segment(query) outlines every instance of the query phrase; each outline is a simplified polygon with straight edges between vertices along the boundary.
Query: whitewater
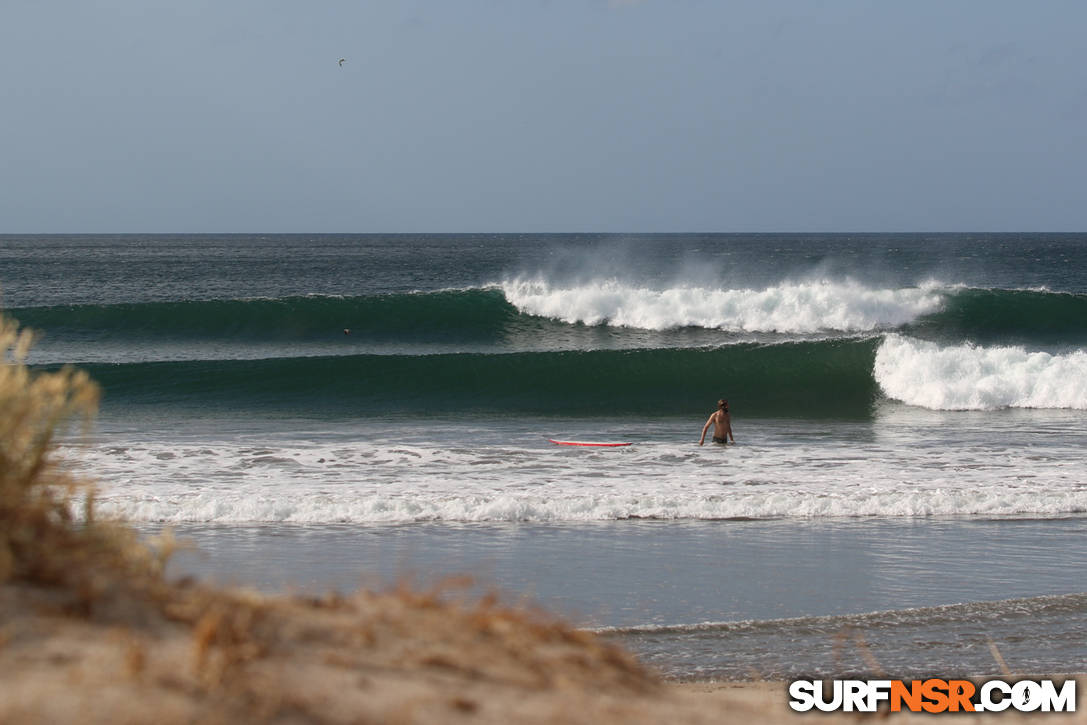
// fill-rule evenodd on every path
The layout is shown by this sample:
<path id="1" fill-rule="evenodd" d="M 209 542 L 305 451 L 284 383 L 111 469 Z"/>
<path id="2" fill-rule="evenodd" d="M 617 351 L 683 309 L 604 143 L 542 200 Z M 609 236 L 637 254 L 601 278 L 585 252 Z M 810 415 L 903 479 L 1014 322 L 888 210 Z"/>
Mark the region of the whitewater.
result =
<path id="1" fill-rule="evenodd" d="M 393 441 L 367 430 L 368 443 L 314 440 L 281 442 L 261 441 L 175 443 L 145 442 L 95 447 L 85 453 L 86 467 L 112 484 L 99 498 L 100 511 L 146 522 L 257 523 L 570 522 L 638 519 L 691 520 L 881 516 L 1061 516 L 1087 512 L 1087 486 L 1080 484 L 1079 436 L 1036 430 L 1039 420 L 1022 416 L 1001 423 L 995 430 L 951 431 L 921 416 L 891 413 L 881 420 L 877 435 L 844 448 L 827 443 L 830 436 L 846 434 L 842 425 L 820 424 L 816 432 L 774 421 L 743 421 L 738 445 L 729 450 L 696 446 L 699 425 L 655 426 L 652 437 L 641 433 L 628 451 L 567 451 L 524 432 L 505 444 L 489 439 L 474 445 L 450 446 L 448 433 L 437 444 L 401 434 Z M 1038 450 L 1031 442 L 1046 435 L 1046 449 Z M 990 440 L 1005 435 L 1006 445 L 994 446 Z"/>
<path id="2" fill-rule="evenodd" d="M 658 290 L 636 286 L 615 279 L 598 280 L 575 286 L 557 286 L 544 279 L 516 279 L 498 285 L 508 301 L 524 313 L 560 320 L 567 323 L 600 324 L 656 330 L 697 327 L 735 332 L 811 333 L 822 332 L 860 332 L 897 327 L 940 308 L 945 287 L 932 281 L 915 288 L 895 289 L 871 288 L 850 279 L 839 281 L 824 279 L 801 282 L 788 281 L 762 289 L 708 287 L 680 285 Z"/>
<path id="3" fill-rule="evenodd" d="M 971 344 L 944 346 L 890 334 L 878 347 L 873 373 L 886 397 L 912 405 L 934 410 L 994 410 L 1002 408 L 1018 408 L 1087 409 L 1087 354 L 1082 350 L 1061 354 L 1027 350 L 1021 346 L 982 347 Z"/>
<path id="4" fill-rule="evenodd" d="M 544 434 L 599 435 L 585 420 L 543 420 L 528 426 L 509 419 L 511 409 L 489 427 L 478 419 L 442 418 L 440 434 L 422 436 L 396 425 L 396 434 L 336 415 L 319 433 L 303 418 L 294 433 L 181 443 L 154 439 L 93 447 L 86 455 L 87 468 L 125 486 L 101 495 L 102 511 L 136 521 L 187 523 L 398 524 L 422 522 L 545 522 L 943 516 L 1066 516 L 1087 512 L 1087 490 L 1077 479 L 1081 440 L 1063 429 L 1068 420 L 1042 412 L 1087 410 L 1087 354 L 1081 349 L 1053 353 L 1016 346 L 918 339 L 910 333 L 932 328 L 960 296 L 994 292 L 932 282 L 904 288 L 869 287 L 854 280 L 786 282 L 760 289 L 676 286 L 657 289 L 604 278 L 563 286 L 538 279 L 372 298 L 309 297 L 278 301 L 250 300 L 155 307 L 142 326 L 166 319 L 186 340 L 187 359 L 201 360 L 198 341 L 245 330 L 267 346 L 253 330 L 286 315 L 302 343 L 282 364 L 300 356 L 347 357 L 331 376 L 350 375 L 391 358 L 310 339 L 345 309 L 372 315 L 361 330 L 386 330 L 442 308 L 477 338 L 478 326 L 503 325 L 503 343 L 516 336 L 550 336 L 548 347 L 477 347 L 473 357 L 438 349 L 419 355 L 391 356 L 395 362 L 360 399 L 397 385 L 419 385 L 401 372 L 407 364 L 420 366 L 418 375 L 465 375 L 490 367 L 475 400 L 501 390 L 537 386 L 547 370 L 561 369 L 545 394 L 570 411 L 580 405 L 564 391 L 585 365 L 645 386 L 644 367 L 663 350 L 709 358 L 744 404 L 744 389 L 787 390 L 797 364 L 824 365 L 839 375 L 849 366 L 831 350 L 851 349 L 860 361 L 844 388 L 871 386 L 875 397 L 847 414 L 870 419 L 861 426 L 803 410 L 819 377 L 803 377 L 796 391 L 809 396 L 794 413 L 801 421 L 760 416 L 757 400 L 737 425 L 757 430 L 757 437 L 727 452 L 690 446 L 698 421 L 657 420 L 641 425 L 606 423 L 607 434 L 636 442 L 629 451 L 571 452 L 550 446 Z M 80 309 L 104 337 L 127 335 L 140 309 Z M 925 417 L 941 411 L 999 412 L 1016 409 L 1039 411 L 1034 416 Z M 209 304 L 239 313 L 243 329 L 203 318 Z M 234 378 L 295 375 L 254 354 L 264 372 L 232 371 Z M 584 348 L 616 347 L 619 356 L 583 363 Z M 681 357 L 661 374 L 689 374 L 695 357 Z M 691 329 L 728 336 L 690 348 Z M 151 378 L 202 374 L 151 367 Z M 745 373 L 739 362 L 769 353 L 774 356 Z M 353 393 L 347 381 L 333 384 L 339 398 Z M 232 366 L 250 356 L 251 351 L 231 356 Z M 601 341 L 600 331 L 628 336 Z M 537 363 L 520 357 L 526 353 L 546 356 Z M 644 338 L 645 332 L 688 336 Z M 1046 295 L 1044 289 L 1004 293 Z"/>

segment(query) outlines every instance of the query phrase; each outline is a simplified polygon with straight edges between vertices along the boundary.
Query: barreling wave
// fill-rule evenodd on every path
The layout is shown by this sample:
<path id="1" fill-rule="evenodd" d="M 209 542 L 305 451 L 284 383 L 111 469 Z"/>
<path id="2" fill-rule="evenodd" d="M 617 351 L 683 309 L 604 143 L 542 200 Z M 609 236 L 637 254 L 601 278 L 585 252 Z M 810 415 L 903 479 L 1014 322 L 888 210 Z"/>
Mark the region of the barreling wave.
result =
<path id="1" fill-rule="evenodd" d="M 354 340 L 486 344 L 510 339 L 542 341 L 538 348 L 554 347 L 691 346 L 690 331 L 702 331 L 698 344 L 752 339 L 760 333 L 798 337 L 854 335 L 895 331 L 940 342 L 1014 343 L 1077 346 L 1087 343 L 1087 295 L 1043 291 L 979 289 L 927 285 L 894 289 L 871 288 L 852 281 L 784 283 L 761 290 L 678 286 L 656 291 L 608 279 L 565 288 L 540 280 L 518 279 L 483 288 L 347 297 L 328 296 L 30 307 L 8 311 L 23 325 L 46 332 L 48 340 L 83 343 L 169 340 L 296 341 L 329 340 L 349 329 Z M 605 341 L 588 333 L 587 328 L 612 330 Z M 638 331 L 661 333 L 650 338 Z"/>
<path id="2" fill-rule="evenodd" d="M 750 414 L 831 417 L 867 416 L 878 391 L 871 374 L 877 339 L 783 343 L 775 345 L 742 344 L 710 349 L 601 350 L 495 354 L 467 353 L 424 355 L 364 355 L 274 359 L 94 364 L 85 367 L 104 386 L 107 404 L 117 401 L 290 410 L 298 413 L 339 410 L 350 413 L 426 410 L 430 412 L 462 411 L 563 413 L 572 415 L 629 412 L 686 414 L 728 394 Z"/>
<path id="3" fill-rule="evenodd" d="M 925 315 L 903 327 L 901 331 L 911 335 L 946 341 L 970 340 L 981 343 L 1006 342 L 1031 342 L 1055 345 L 1078 345 L 1087 342 L 1087 295 L 1035 290 L 1009 290 L 962 288 L 948 294 L 940 310 Z"/>
<path id="4" fill-rule="evenodd" d="M 741 343 L 712 348 L 688 348 L 411 355 L 362 355 L 84 365 L 104 387 L 109 401 L 314 411 L 374 412 L 427 411 L 531 412 L 582 415 L 632 411 L 654 415 L 684 414 L 724 395 L 750 415 L 824 418 L 869 416 L 874 402 L 883 398 L 934 410 L 991 410 L 1005 408 L 1087 409 L 1087 351 L 1053 354 L 1012 346 L 941 345 L 892 333 L 878 337 L 785 342 L 774 344 Z"/>
<path id="5" fill-rule="evenodd" d="M 311 340 L 340 335 L 348 328 L 356 336 L 383 338 L 421 337 L 425 338 L 488 339 L 497 336 L 518 314 L 497 289 L 472 289 L 353 297 L 313 296 L 264 299 L 204 300 L 96 305 L 72 305 L 22 308 L 8 311 L 25 326 L 48 331 L 52 337 L 82 336 L 98 339 L 172 339 Z"/>

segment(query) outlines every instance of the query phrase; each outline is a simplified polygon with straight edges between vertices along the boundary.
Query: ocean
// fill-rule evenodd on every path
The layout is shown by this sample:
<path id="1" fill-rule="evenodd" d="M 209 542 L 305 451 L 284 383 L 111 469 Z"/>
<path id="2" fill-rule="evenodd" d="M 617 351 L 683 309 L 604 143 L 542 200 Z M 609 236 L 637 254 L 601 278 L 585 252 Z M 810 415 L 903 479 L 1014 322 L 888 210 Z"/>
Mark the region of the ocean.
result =
<path id="1" fill-rule="evenodd" d="M 101 414 L 91 435 L 64 438 L 69 465 L 99 482 L 98 510 L 130 521 L 149 536 L 168 526 L 198 549 L 178 555 L 171 571 L 269 590 L 319 591 L 367 586 L 448 586 L 452 597 L 496 589 L 509 602 L 531 602 L 623 643 L 666 676 L 679 679 L 740 679 L 869 673 L 924 676 L 1087 671 L 1087 234 L 256 235 L 0 235 L 0 290 L 6 313 L 41 334 L 29 362 L 43 369 L 75 363 L 104 387 Z M 736 445 L 697 445 L 703 425 L 721 397 L 729 399 Z M 631 442 L 624 448 L 561 448 L 548 438 Z M 475 577 L 468 593 L 441 582 L 460 573 Z"/>

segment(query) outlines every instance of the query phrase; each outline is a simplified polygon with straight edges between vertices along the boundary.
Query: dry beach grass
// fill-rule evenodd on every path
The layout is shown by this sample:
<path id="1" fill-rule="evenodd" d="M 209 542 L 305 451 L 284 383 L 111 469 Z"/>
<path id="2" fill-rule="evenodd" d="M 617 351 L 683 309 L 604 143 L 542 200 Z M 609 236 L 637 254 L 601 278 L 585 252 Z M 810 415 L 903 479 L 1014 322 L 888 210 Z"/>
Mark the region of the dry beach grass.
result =
<path id="1" fill-rule="evenodd" d="M 167 723 L 267 722 L 276 723 L 381 723 L 484 722 L 488 723 L 773 722 L 792 718 L 781 683 L 667 685 L 619 647 L 530 608 L 505 606 L 492 596 L 466 602 L 441 591 L 396 590 L 321 597 L 273 596 L 167 579 L 162 572 L 175 543 L 167 537 L 149 544 L 122 523 L 96 520 L 92 486 L 67 475 L 58 463 L 55 438 L 64 425 L 92 418 L 99 397 L 96 385 L 73 369 L 33 374 L 23 363 L 31 339 L 6 320 L 0 327 L 0 556 L 0 722 Z M 71 514 L 74 501 L 82 501 L 82 516 Z M 824 724 L 839 718 L 812 715 Z"/>

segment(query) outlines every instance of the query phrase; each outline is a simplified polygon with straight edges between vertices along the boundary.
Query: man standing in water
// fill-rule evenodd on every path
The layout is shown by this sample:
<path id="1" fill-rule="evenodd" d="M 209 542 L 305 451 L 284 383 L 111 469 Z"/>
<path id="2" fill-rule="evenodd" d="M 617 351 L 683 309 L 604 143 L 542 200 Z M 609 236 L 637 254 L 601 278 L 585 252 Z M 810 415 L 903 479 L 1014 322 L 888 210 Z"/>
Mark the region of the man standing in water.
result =
<path id="1" fill-rule="evenodd" d="M 713 443 L 726 444 L 730 437 L 733 443 L 735 442 L 732 432 L 728 404 L 727 399 L 722 399 L 718 401 L 718 408 L 709 418 L 703 428 L 699 444 L 701 447 L 704 443 L 706 433 L 711 424 L 714 426 Z"/>

